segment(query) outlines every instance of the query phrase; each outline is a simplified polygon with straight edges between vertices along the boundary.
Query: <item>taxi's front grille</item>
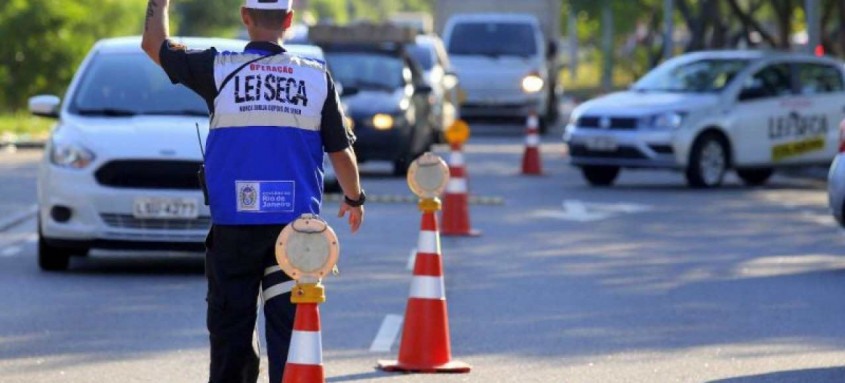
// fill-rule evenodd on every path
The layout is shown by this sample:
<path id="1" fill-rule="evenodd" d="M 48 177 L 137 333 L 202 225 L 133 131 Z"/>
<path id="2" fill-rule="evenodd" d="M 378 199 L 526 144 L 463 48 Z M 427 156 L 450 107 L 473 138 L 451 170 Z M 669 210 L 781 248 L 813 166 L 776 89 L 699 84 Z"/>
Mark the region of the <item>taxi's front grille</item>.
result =
<path id="1" fill-rule="evenodd" d="M 172 230 L 176 231 L 201 230 L 207 230 L 211 225 L 211 217 L 200 217 L 196 219 L 139 219 L 131 215 L 121 214 L 113 214 L 101 213 L 101 219 L 110 227 L 126 229 L 151 230 Z"/>
<path id="2" fill-rule="evenodd" d="M 99 184 L 106 186 L 120 188 L 163 189 L 186 190 L 200 190 L 197 173 L 202 162 L 192 161 L 128 160 L 119 160 L 106 163 L 96 171 L 95 177 Z"/>
<path id="3" fill-rule="evenodd" d="M 611 117 L 609 120 L 609 125 L 606 129 L 617 130 L 633 130 L 637 129 L 638 123 L 638 119 L 634 118 L 620 117 Z M 602 117 L 588 116 L 582 116 L 576 122 L 576 126 L 580 128 L 594 129 L 595 128 L 602 128 L 601 123 Z"/>

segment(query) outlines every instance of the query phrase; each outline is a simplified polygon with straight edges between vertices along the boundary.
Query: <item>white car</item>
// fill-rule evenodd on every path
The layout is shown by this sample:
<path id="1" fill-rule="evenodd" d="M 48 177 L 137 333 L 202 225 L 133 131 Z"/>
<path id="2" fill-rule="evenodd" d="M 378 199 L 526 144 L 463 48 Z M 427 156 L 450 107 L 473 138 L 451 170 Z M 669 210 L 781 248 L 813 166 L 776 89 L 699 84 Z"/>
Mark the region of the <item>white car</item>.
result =
<path id="1" fill-rule="evenodd" d="M 845 71 L 841 62 L 828 58 L 792 53 L 767 53 L 751 51 L 721 51 L 692 53 L 669 60 L 646 75 L 627 91 L 615 93 L 586 102 L 575 109 L 564 134 L 572 164 L 580 168 L 589 183 L 598 186 L 612 185 L 622 168 L 658 168 L 684 171 L 689 185 L 696 187 L 715 187 L 720 185 L 726 172 L 732 168 L 747 185 L 765 184 L 775 168 L 829 164 L 838 151 L 838 123 L 845 115 Z"/>
<path id="2" fill-rule="evenodd" d="M 205 206 L 197 175 L 202 161 L 201 149 L 208 132 L 208 108 L 203 100 L 185 87 L 172 85 L 163 71 L 148 58 L 140 48 L 140 37 L 103 40 L 95 45 L 81 65 L 69 87 L 64 102 L 55 96 L 36 96 L 29 101 L 32 114 L 55 118 L 59 121 L 48 142 L 38 176 L 38 261 L 41 268 L 47 270 L 65 270 L 68 266 L 70 256 L 86 254 L 92 248 L 163 250 L 201 250 L 211 222 L 209 208 Z M 214 46 L 220 51 L 241 51 L 247 42 L 238 40 L 184 38 L 180 41 L 195 50 Z M 305 47 L 303 55 L 308 55 L 315 47 Z M 287 47 L 289 51 L 296 52 L 296 47 Z"/>
<path id="3" fill-rule="evenodd" d="M 461 86 L 466 92 L 466 99 L 461 106 L 461 117 L 468 120 L 502 122 L 507 121 L 518 122 L 521 127 L 532 112 L 541 114 L 541 131 L 545 132 L 554 117 L 547 106 L 550 102 L 548 50 L 541 24 L 534 15 L 527 14 L 488 13 L 462 14 L 451 16 L 444 29 L 443 37 L 452 67 L 460 79 Z"/>

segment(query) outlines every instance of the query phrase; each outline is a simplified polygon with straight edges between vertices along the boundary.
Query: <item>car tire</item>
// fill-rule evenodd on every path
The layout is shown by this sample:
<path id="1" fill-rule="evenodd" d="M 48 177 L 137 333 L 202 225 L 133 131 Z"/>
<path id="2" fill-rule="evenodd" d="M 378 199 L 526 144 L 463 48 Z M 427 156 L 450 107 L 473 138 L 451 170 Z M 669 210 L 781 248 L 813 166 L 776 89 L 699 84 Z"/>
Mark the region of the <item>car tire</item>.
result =
<path id="1" fill-rule="evenodd" d="M 766 183 L 770 178 L 773 174 L 773 169 L 769 168 L 764 168 L 760 169 L 738 169 L 736 172 L 739 177 L 746 185 L 751 186 L 760 186 Z"/>
<path id="2" fill-rule="evenodd" d="M 621 171 L 620 167 L 610 166 L 585 166 L 581 168 L 583 176 L 591 186 L 602 187 L 612 186 Z"/>
<path id="3" fill-rule="evenodd" d="M 72 255 L 70 249 L 62 248 L 49 245 L 39 230 L 38 247 L 38 264 L 41 269 L 45 271 L 64 271 L 68 269 L 71 255 Z"/>
<path id="4" fill-rule="evenodd" d="M 686 170 L 686 178 L 689 185 L 694 188 L 713 188 L 721 186 L 725 175 L 729 167 L 729 162 L 728 145 L 723 137 L 717 134 L 711 133 L 707 133 L 698 138 L 693 145 L 690 156 L 690 161 Z"/>

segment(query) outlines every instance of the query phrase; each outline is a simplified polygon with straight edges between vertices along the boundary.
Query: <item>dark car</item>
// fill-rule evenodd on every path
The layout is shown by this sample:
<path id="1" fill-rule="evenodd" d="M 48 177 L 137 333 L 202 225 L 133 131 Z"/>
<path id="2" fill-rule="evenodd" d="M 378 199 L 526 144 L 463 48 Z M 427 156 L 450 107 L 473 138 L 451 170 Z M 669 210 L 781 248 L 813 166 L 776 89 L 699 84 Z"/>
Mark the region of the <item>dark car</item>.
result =
<path id="1" fill-rule="evenodd" d="M 417 64 L 406 52 L 406 44 L 395 41 L 385 41 L 381 35 L 369 40 L 363 38 L 359 40 L 331 39 L 331 43 L 321 42 L 318 38 L 315 42 L 323 48 L 328 66 L 335 80 L 342 85 L 341 99 L 352 122 L 357 139 L 354 148 L 360 162 L 377 160 L 393 162 L 395 175 L 404 175 L 414 159 L 431 148 L 437 137 L 432 109 L 432 88 L 427 84 L 423 72 Z M 345 33 L 345 29 L 333 26 L 332 33 Z"/>

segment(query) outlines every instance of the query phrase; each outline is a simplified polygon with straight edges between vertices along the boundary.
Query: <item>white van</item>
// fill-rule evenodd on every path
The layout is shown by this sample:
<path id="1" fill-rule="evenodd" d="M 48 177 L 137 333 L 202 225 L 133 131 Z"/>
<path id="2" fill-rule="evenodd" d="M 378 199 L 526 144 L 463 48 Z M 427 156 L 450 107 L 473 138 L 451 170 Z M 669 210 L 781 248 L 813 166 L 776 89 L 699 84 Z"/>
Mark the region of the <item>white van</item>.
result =
<path id="1" fill-rule="evenodd" d="M 523 122 L 530 113 L 535 112 L 545 117 L 550 95 L 547 88 L 550 84 L 548 77 L 547 48 L 540 23 L 535 16 L 528 14 L 479 13 L 475 14 L 457 14 L 451 17 L 445 27 L 443 35 L 453 68 L 459 77 L 461 86 L 467 92 L 467 97 L 461 108 L 461 117 L 471 120 L 488 120 L 492 122 L 501 122 L 512 120 Z M 541 130 L 545 131 L 548 119 L 541 118 Z"/>

